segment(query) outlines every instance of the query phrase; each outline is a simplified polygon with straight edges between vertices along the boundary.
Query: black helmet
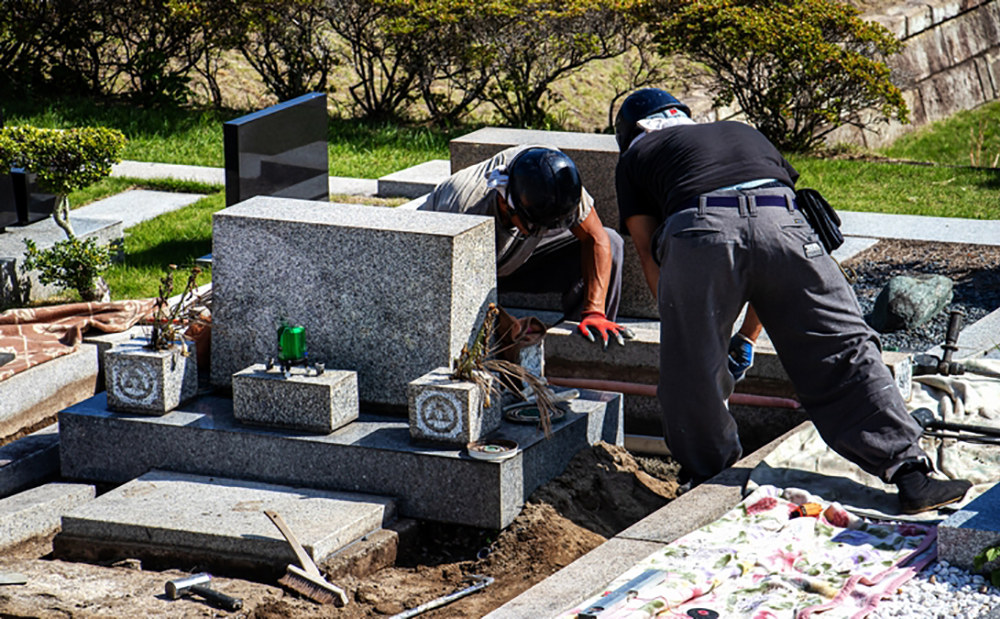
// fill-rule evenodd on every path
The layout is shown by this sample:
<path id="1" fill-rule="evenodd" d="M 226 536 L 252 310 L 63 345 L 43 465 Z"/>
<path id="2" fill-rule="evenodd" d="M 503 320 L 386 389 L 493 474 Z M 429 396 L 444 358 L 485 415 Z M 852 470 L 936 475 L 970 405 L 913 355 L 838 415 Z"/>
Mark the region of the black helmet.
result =
<path id="1" fill-rule="evenodd" d="M 582 191 L 580 176 L 573 161 L 565 154 L 557 150 L 536 147 L 527 149 L 517 154 L 508 167 L 508 180 L 507 194 L 517 215 L 531 224 L 548 228 L 559 228 L 568 225 L 579 204 Z"/>
<path id="2" fill-rule="evenodd" d="M 690 117 L 691 113 L 689 108 L 673 96 L 662 89 L 652 88 L 646 88 L 634 92 L 625 99 L 618 111 L 615 121 L 615 133 L 620 152 L 624 152 L 639 133 L 637 126 L 638 121 L 668 109 L 678 109 Z"/>

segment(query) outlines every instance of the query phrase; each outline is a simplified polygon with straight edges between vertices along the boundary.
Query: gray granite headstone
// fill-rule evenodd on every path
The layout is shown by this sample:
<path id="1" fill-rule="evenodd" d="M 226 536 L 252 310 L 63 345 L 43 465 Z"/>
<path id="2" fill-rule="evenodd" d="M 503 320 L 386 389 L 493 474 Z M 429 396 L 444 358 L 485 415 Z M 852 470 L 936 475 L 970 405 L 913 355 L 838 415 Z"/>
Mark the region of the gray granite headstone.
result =
<path id="1" fill-rule="evenodd" d="M 357 371 L 360 402 L 405 413 L 407 383 L 435 368 L 447 366 L 474 337 L 490 303 L 496 300 L 494 233 L 492 218 L 337 204 L 327 204 L 260 196 L 215 214 L 213 225 L 213 313 L 211 374 L 213 385 L 228 386 L 234 373 L 277 354 L 277 328 L 283 320 L 305 328 L 309 360 L 332 368 Z"/>
<path id="2" fill-rule="evenodd" d="M 558 148 L 569 156 L 577 166 L 584 186 L 593 197 L 598 215 L 605 226 L 620 230 L 615 184 L 615 169 L 619 155 L 614 135 L 499 128 L 484 128 L 450 141 L 451 168 L 453 173 L 487 159 L 504 149 L 515 145 L 530 144 Z M 626 238 L 622 280 L 622 293 L 619 309 L 619 317 L 658 319 L 659 315 L 657 306 L 644 277 L 638 256 L 630 240 Z M 502 295 L 500 302 L 505 307 L 520 307 L 548 310 L 560 310 L 559 295 L 515 293 Z"/>
<path id="3" fill-rule="evenodd" d="M 269 371 L 264 364 L 256 364 L 233 375 L 233 396 L 234 416 L 237 420 L 247 424 L 297 429 L 325 433 L 331 432 L 358 418 L 357 373 L 348 371 L 326 371 L 317 375 L 315 371 L 302 368 L 292 368 L 287 378 L 277 366 Z"/>
<path id="4" fill-rule="evenodd" d="M 258 195 L 263 195 L 329 201 L 328 120 L 325 93 L 311 93 L 225 123 L 223 129 L 224 138 L 226 203 L 232 205 Z"/>

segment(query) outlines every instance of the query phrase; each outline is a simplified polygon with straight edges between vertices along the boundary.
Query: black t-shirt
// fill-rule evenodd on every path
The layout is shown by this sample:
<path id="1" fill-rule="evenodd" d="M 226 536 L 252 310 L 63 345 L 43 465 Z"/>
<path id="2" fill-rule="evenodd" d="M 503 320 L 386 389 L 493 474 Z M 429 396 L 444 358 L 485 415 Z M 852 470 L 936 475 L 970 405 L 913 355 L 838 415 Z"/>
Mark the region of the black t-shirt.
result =
<path id="1" fill-rule="evenodd" d="M 799 175 L 764 136 L 751 126 L 739 122 L 723 121 L 704 124 L 681 125 L 653 132 L 629 148 L 619 159 L 616 170 L 616 184 L 620 221 L 624 223 L 631 215 L 652 215 L 662 222 L 684 201 L 716 189 L 758 179 L 772 178 L 793 187 Z"/>

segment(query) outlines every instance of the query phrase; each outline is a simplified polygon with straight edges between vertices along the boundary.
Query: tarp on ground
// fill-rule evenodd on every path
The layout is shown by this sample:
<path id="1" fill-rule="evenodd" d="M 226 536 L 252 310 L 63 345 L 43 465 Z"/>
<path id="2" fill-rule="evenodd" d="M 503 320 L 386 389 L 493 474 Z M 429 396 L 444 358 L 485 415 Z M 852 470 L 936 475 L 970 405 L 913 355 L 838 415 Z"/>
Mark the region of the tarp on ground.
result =
<path id="1" fill-rule="evenodd" d="M 14 359 L 0 366 L 0 381 L 39 364 L 76 351 L 82 341 L 83 333 L 92 328 L 108 333 L 124 332 L 151 314 L 154 304 L 154 299 L 117 301 L 105 303 L 75 303 L 44 307 L 15 309 L 0 313 L 0 353 L 14 353 Z"/>
<path id="2" fill-rule="evenodd" d="M 812 425 L 783 442 L 751 472 L 747 493 L 765 485 L 783 488 L 802 488 L 827 500 L 839 502 L 856 513 L 879 518 L 915 520 L 939 520 L 949 512 L 959 509 L 1000 481 L 1000 438 L 993 439 L 993 445 L 949 438 L 923 437 L 921 443 L 939 474 L 954 479 L 969 479 L 974 485 L 963 501 L 938 510 L 914 516 L 899 514 L 896 488 L 865 472 L 833 451 L 823 441 Z M 988 359 L 962 360 L 967 369 L 965 374 L 954 376 L 927 375 L 914 378 L 908 409 L 929 408 L 940 421 L 1000 429 L 1000 360 Z"/>
<path id="3" fill-rule="evenodd" d="M 783 491 L 771 486 L 761 486 L 720 519 L 678 539 L 644 559 L 605 587 L 604 591 L 563 614 L 559 619 L 576 619 L 605 595 L 620 589 L 636 591 L 618 604 L 608 604 L 600 619 L 755 617 L 765 619 L 847 618 L 864 615 L 936 557 L 936 527 L 911 523 L 875 523 L 856 517 L 839 506 L 799 491 Z M 818 506 L 819 515 L 796 517 L 796 509 L 808 502 Z"/>

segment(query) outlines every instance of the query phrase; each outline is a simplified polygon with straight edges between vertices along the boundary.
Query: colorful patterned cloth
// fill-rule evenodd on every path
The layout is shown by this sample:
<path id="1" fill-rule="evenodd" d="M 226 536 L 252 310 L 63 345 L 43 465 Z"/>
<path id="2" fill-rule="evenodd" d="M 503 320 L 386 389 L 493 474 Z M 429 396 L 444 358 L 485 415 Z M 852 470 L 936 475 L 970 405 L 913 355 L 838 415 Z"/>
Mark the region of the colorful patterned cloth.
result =
<path id="1" fill-rule="evenodd" d="M 702 618 L 794 619 L 863 617 L 936 556 L 936 528 L 918 524 L 878 524 L 860 519 L 834 503 L 829 505 L 801 490 L 780 491 L 772 486 L 760 487 L 721 519 L 681 538 L 653 554 L 608 585 L 606 590 L 563 615 L 561 619 L 575 619 L 607 593 L 645 573 L 652 577 L 625 602 L 600 615 L 601 619 Z M 818 504 L 819 516 L 797 516 L 797 510 L 806 503 Z"/>
<path id="2" fill-rule="evenodd" d="M 107 333 L 124 332 L 149 315 L 153 309 L 154 299 L 98 303 L 77 303 L 46 307 L 15 309 L 0 313 L 0 353 L 14 353 L 16 358 L 0 367 L 0 381 L 43 362 L 71 353 L 78 349 L 83 333 L 92 327 Z"/>

